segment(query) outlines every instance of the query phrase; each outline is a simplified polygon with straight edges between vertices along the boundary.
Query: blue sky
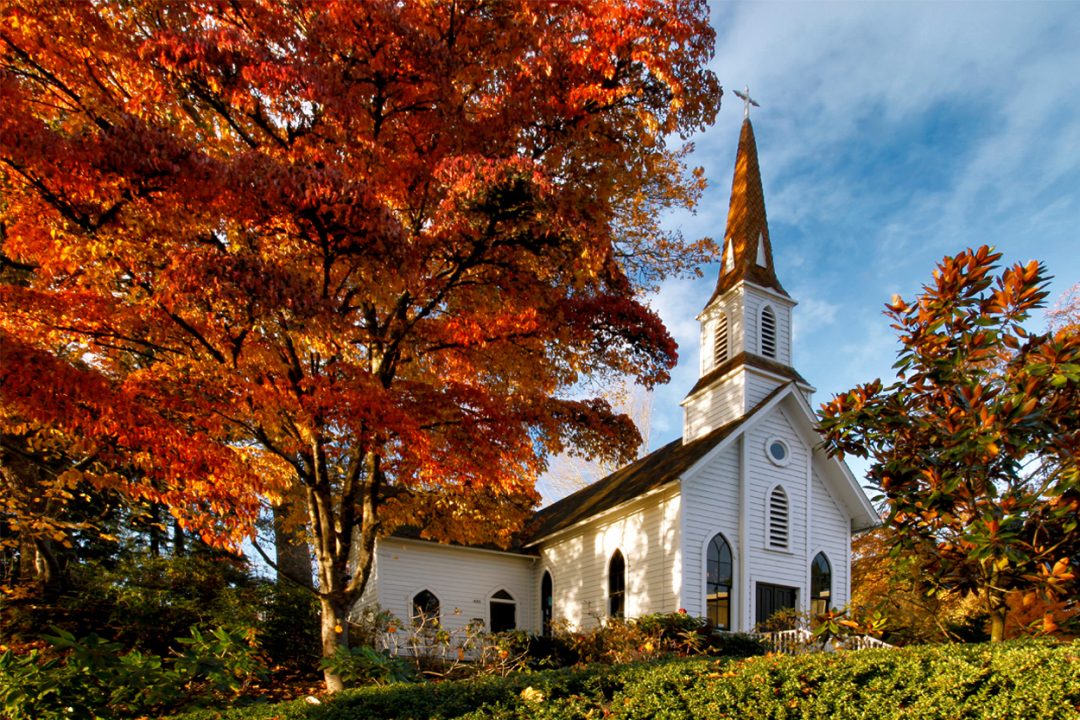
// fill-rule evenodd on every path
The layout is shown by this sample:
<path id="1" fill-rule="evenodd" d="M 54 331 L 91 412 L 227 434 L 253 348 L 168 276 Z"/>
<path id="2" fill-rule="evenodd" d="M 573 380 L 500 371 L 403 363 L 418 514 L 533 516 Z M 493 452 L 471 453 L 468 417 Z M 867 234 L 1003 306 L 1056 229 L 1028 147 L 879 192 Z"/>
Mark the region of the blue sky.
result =
<path id="1" fill-rule="evenodd" d="M 690 237 L 723 235 L 743 104 L 731 92 L 747 84 L 761 107 L 752 111 L 777 275 L 799 305 L 795 311 L 795 366 L 817 389 L 815 405 L 854 385 L 878 377 L 891 380 L 897 345 L 881 309 L 894 293 L 914 297 L 942 256 L 983 244 L 996 245 L 1008 263 L 1038 259 L 1053 273 L 1052 298 L 1080 280 L 1080 1 L 1028 2 L 713 2 L 713 23 L 718 35 L 714 69 L 726 91 L 716 124 L 697 138 L 692 163 L 704 166 L 710 185 L 696 215 L 676 214 L 666 220 Z M 698 326 L 695 317 L 711 294 L 719 268 L 711 266 L 699 280 L 670 280 L 651 301 L 680 345 L 680 362 L 669 384 L 654 391 L 648 447 L 652 450 L 681 435 L 682 411 L 678 404 L 698 377 Z M 562 494 L 547 481 L 539 487 L 548 500 Z"/>

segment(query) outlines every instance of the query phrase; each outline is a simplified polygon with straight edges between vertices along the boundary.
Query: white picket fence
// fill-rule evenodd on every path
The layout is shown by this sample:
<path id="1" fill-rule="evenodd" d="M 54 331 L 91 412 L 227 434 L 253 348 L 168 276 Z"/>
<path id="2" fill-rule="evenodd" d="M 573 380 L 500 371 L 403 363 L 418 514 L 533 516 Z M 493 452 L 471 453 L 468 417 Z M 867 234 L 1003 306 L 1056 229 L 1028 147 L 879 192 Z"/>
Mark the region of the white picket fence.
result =
<path id="1" fill-rule="evenodd" d="M 812 632 L 805 628 L 797 628 L 789 630 L 752 634 L 764 642 L 772 652 L 795 655 L 813 652 L 832 652 L 838 650 L 857 650 L 871 648 L 895 648 L 895 646 L 872 637 L 864 635 L 853 636 L 840 639 L 832 639 L 823 643 L 816 640 Z"/>

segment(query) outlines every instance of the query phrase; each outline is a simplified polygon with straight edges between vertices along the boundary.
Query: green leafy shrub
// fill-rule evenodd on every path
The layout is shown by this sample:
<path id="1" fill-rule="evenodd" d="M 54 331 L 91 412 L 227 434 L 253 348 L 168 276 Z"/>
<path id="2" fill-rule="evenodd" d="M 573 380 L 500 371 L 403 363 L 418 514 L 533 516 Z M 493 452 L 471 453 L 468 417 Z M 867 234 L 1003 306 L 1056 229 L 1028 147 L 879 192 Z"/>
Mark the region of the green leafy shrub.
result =
<path id="1" fill-rule="evenodd" d="M 776 612 L 766 620 L 760 622 L 754 627 L 754 631 L 759 633 L 780 632 L 807 626 L 810 621 L 808 614 L 791 608 L 785 608 Z"/>
<path id="2" fill-rule="evenodd" d="M 92 635 L 79 639 L 64 630 L 56 630 L 56 635 L 44 636 L 54 649 L 47 653 L 36 649 L 24 655 L 16 655 L 9 650 L 0 656 L 0 706 L 11 720 L 48 720 L 52 718 L 92 718 L 108 716 L 134 716 L 171 706 L 181 697 L 184 681 L 176 671 L 166 667 L 159 656 L 133 651 L 125 653 L 120 645 Z"/>
<path id="3" fill-rule="evenodd" d="M 714 655 L 734 654 L 741 656 L 764 653 L 764 649 L 759 642 L 744 636 L 734 639 L 724 639 L 724 634 L 714 632 L 704 619 L 691 616 L 684 612 L 652 614 L 629 620 L 608 619 L 594 628 L 583 631 L 570 631 L 565 628 L 556 627 L 555 635 L 581 663 L 623 663 L 655 659 L 675 655 L 690 656 L 704 653 Z"/>
<path id="4" fill-rule="evenodd" d="M 497 642 L 510 656 L 522 658 L 524 666 L 532 670 L 566 667 L 579 663 L 581 659 L 578 653 L 571 647 L 567 634 L 563 633 L 548 636 L 534 635 L 521 631 L 513 631 L 497 635 Z"/>
<path id="5" fill-rule="evenodd" d="M 709 656 L 743 658 L 766 654 L 769 649 L 765 642 L 759 637 L 748 633 L 724 632 L 709 632 L 703 639 L 700 651 Z"/>
<path id="6" fill-rule="evenodd" d="M 246 565 L 236 557 L 213 554 L 194 554 L 187 556 L 155 556 L 148 553 L 138 552 L 126 555 L 112 568 L 90 562 L 72 569 L 74 592 L 62 600 L 65 611 L 65 628 L 77 636 L 95 632 L 123 645 L 165 656 L 174 650 L 173 639 L 187 635 L 189 628 L 198 625 L 212 626 L 229 625 L 257 626 L 264 611 L 263 582 L 249 577 Z"/>
<path id="7" fill-rule="evenodd" d="M 189 681 L 200 679 L 208 683 L 211 689 L 220 693 L 239 694 L 253 679 L 266 679 L 268 666 L 255 641 L 253 630 L 218 627 L 204 633 L 200 626 L 190 628 L 190 637 L 177 639 L 184 651 L 175 659 L 174 666 L 178 674 Z"/>
<path id="8" fill-rule="evenodd" d="M 706 621 L 702 618 L 698 618 L 681 611 L 675 613 L 658 613 L 642 616 L 633 621 L 639 630 L 648 634 L 657 633 L 663 640 L 678 642 L 688 633 L 694 633 L 706 627 Z"/>
<path id="9" fill-rule="evenodd" d="M 399 682 L 409 682 L 417 680 L 417 675 L 413 667 L 403 659 L 376 650 L 368 646 L 360 646 L 349 648 L 339 646 L 334 656 L 321 660 L 319 669 L 328 670 L 340 676 L 347 685 L 384 685 Z"/>
<path id="10" fill-rule="evenodd" d="M 639 720 L 722 717 L 851 719 L 862 718 L 900 718 L 907 720 L 958 718 L 1073 720 L 1080 705 L 1080 642 L 1059 645 L 1043 642 L 1014 642 L 991 645 L 949 645 L 738 659 L 680 658 L 621 666 L 592 666 L 445 682 L 365 688 L 340 694 L 317 705 L 298 702 L 225 711 L 202 711 L 185 715 L 183 720 L 418 720 L 422 718 L 477 720 L 608 718 L 612 720 Z"/>
<path id="11" fill-rule="evenodd" d="M 38 649 L 19 655 L 9 650 L 0 655 L 0 707 L 3 717 L 12 720 L 52 720 L 56 718 L 118 718 L 154 715 L 215 697 L 207 695 L 208 690 L 236 694 L 252 677 L 263 675 L 266 667 L 244 632 L 218 629 L 205 634 L 193 627 L 190 637 L 181 641 L 186 650 L 175 661 L 167 662 L 160 656 L 135 650 L 125 651 L 119 643 L 104 640 L 94 634 L 78 639 L 64 629 L 45 637 L 52 647 L 48 652 Z"/>

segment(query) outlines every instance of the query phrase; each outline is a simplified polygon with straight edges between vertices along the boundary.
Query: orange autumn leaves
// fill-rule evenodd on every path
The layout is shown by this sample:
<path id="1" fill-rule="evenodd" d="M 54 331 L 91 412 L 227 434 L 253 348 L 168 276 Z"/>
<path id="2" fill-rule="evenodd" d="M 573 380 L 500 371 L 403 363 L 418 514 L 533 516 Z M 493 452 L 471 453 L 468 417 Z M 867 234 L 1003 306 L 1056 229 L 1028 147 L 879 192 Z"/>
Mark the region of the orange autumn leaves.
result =
<path id="1" fill-rule="evenodd" d="M 375 535 L 412 522 L 434 537 L 505 542 L 536 499 L 533 484 L 549 453 L 573 445 L 586 454 L 628 458 L 639 439 L 630 422 L 601 400 L 571 398 L 582 381 L 622 374 L 647 385 L 664 381 L 675 359 L 675 344 L 640 292 L 714 257 L 713 244 L 660 230 L 657 218 L 670 207 L 693 207 L 704 185 L 678 142 L 712 121 L 721 91 L 708 66 L 714 37 L 705 3 L 626 0 L 603 2 L 327 2 L 60 3 L 17 0 L 4 4 L 0 68 L 0 223 L 3 230 L 0 313 L 6 355 L 1 401 L 23 417 L 81 435 L 139 469 L 124 480 L 123 491 L 159 498 L 217 542 L 235 544 L 263 501 L 289 485 L 302 490 L 322 596 L 333 616 L 364 588 Z"/>

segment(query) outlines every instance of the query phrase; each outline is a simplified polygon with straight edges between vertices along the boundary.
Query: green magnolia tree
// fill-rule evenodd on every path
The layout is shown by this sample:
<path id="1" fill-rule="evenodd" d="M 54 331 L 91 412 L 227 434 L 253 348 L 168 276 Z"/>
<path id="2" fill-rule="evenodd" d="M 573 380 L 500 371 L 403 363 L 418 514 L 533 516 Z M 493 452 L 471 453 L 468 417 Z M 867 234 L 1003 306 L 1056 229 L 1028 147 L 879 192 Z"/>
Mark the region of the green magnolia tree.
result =
<path id="1" fill-rule="evenodd" d="M 915 552 L 924 559 L 920 571 L 935 590 L 977 595 L 991 620 L 991 638 L 996 641 L 1004 637 L 1007 592 L 1017 590 L 1059 597 L 1075 591 L 1080 542 L 1080 483 L 1077 466 L 1080 437 L 1080 337 L 1066 328 L 1040 335 L 1029 334 L 1021 325 L 1046 299 L 1046 270 L 1037 262 L 1009 267 L 997 275 L 1000 255 L 986 246 L 943 259 L 920 297 L 910 303 L 896 295 L 886 309 L 902 345 L 896 365 L 898 380 L 885 388 L 879 379 L 838 395 L 822 407 L 826 448 L 835 455 L 851 454 L 872 459 L 868 479 L 882 494 L 896 552 Z"/>

